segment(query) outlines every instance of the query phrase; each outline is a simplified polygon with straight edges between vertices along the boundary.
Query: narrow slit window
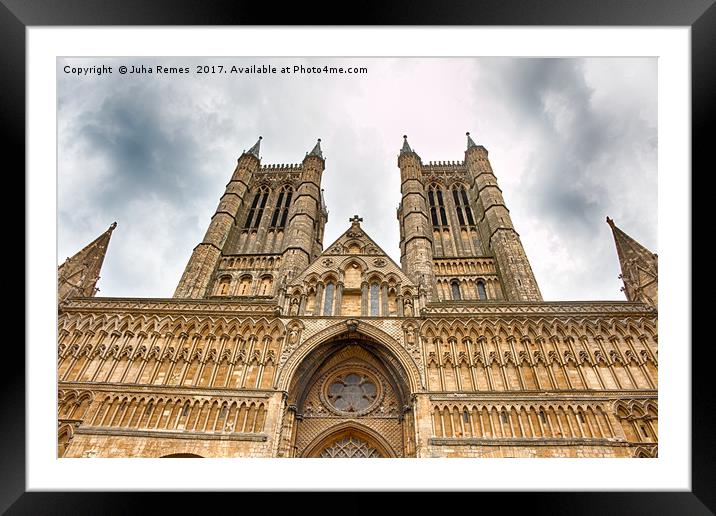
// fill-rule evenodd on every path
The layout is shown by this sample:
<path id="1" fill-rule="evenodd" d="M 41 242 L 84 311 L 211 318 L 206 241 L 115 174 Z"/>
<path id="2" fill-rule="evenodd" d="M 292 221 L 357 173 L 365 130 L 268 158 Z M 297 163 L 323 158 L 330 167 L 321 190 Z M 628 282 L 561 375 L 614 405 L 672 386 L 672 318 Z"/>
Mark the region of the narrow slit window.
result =
<path id="1" fill-rule="evenodd" d="M 332 315 L 332 309 L 334 293 L 335 285 L 332 283 L 328 283 L 325 288 L 324 299 L 323 315 L 328 316 Z"/>
<path id="2" fill-rule="evenodd" d="M 257 192 L 254 198 L 247 217 L 244 228 L 248 230 L 251 226 L 255 211 L 261 196 L 263 192 Z"/>
<path id="3" fill-rule="evenodd" d="M 266 189 L 262 194 L 261 202 L 257 211 L 255 219 L 253 226 L 254 229 L 258 228 L 261 221 L 262 217 L 267 201 L 269 193 Z"/>
<path id="4" fill-rule="evenodd" d="M 374 283 L 370 285 L 370 316 L 379 316 L 379 287 L 378 283 Z"/>
<path id="5" fill-rule="evenodd" d="M 460 300 L 461 298 L 459 282 L 457 280 L 453 280 L 451 283 L 451 287 L 452 295 L 453 300 Z"/>
<path id="6" fill-rule="evenodd" d="M 487 295 L 484 283 L 482 281 L 478 281 L 477 283 L 477 287 L 478 299 L 481 300 L 485 300 L 487 299 Z"/>
<path id="7" fill-rule="evenodd" d="M 435 185 L 431 185 L 428 190 L 428 197 L 431 213 L 431 219 L 434 227 L 448 226 L 448 221 L 443 200 L 442 192 L 439 187 Z"/>
<path id="8" fill-rule="evenodd" d="M 458 191 L 457 189 L 453 189 L 453 198 L 458 218 L 459 224 L 463 227 L 465 224 L 465 220 L 463 212 L 463 207 L 461 204 Z"/>
<path id="9" fill-rule="evenodd" d="M 436 206 L 435 199 L 434 187 L 430 187 L 428 193 L 429 205 L 430 203 L 431 220 L 434 227 L 439 226 L 439 222 L 437 216 L 437 210 Z"/>
<path id="10" fill-rule="evenodd" d="M 277 199 L 270 225 L 271 228 L 275 228 L 277 224 L 282 206 L 283 201 L 284 193 L 285 192 L 281 191 Z"/>
<path id="11" fill-rule="evenodd" d="M 279 225 L 279 229 L 285 228 L 288 213 L 292 197 L 292 191 L 289 190 L 286 196 L 284 205 Z"/>
<path id="12" fill-rule="evenodd" d="M 442 191 L 438 189 L 437 192 L 437 197 L 442 225 L 447 227 L 448 223 L 446 213 L 443 200 Z"/>

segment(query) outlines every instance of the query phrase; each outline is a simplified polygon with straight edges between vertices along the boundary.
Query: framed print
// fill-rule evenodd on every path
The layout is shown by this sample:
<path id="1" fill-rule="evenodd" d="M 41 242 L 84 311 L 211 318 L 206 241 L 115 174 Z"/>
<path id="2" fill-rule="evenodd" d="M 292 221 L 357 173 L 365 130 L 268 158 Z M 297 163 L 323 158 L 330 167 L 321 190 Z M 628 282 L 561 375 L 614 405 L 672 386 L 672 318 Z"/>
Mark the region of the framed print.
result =
<path id="1" fill-rule="evenodd" d="M 660 1 L 624 5 L 585 2 L 564 7 L 509 4 L 386 12 L 375 27 L 361 10 L 346 28 L 329 19 L 322 26 L 291 8 L 277 12 L 270 26 L 256 26 L 258 13 L 237 17 L 228 7 L 151 4 L 142 9 L 87 10 L 78 2 L 43 7 L 6 1 L 2 11 L 7 69 L 2 93 L 10 146 L 27 172 L 26 375 L 7 384 L 3 395 L 16 416 L 7 422 L 3 507 L 12 512 L 129 512 L 138 499 L 120 491 L 420 491 L 532 491 L 513 497 L 524 508 L 567 506 L 578 512 L 708 513 L 714 507 L 712 425 L 702 367 L 709 365 L 709 347 L 691 345 L 690 168 L 704 158 L 711 108 L 714 6 L 692 1 L 676 12 Z M 661 325 L 658 321 L 658 261 L 662 266 Z M 162 458 L 206 458 L 202 461 L 166 461 Z"/>

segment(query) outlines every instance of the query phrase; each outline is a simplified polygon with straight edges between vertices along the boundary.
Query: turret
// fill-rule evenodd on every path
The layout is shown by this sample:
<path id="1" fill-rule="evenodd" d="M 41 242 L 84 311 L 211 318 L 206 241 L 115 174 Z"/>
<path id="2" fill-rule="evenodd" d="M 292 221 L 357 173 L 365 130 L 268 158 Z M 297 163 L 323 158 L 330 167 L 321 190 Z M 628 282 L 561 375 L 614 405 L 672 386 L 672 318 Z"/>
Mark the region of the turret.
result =
<path id="1" fill-rule="evenodd" d="M 398 165 L 401 175 L 401 189 L 402 199 L 398 214 L 401 228 L 401 266 L 411 280 L 425 288 L 427 296 L 430 301 L 437 299 L 437 293 L 435 289 L 435 277 L 433 267 L 433 252 L 430 221 L 428 217 L 429 212 L 425 196 L 425 191 L 421 180 L 422 168 L 422 162 L 419 156 L 410 146 L 407 140 L 407 135 L 404 135 L 404 141 L 398 157 Z"/>
<path id="2" fill-rule="evenodd" d="M 282 274 L 292 276 L 306 268 L 321 251 L 323 229 L 328 215 L 322 197 L 321 188 L 322 174 L 325 168 L 325 159 L 322 153 L 320 137 L 312 150 L 306 154 L 303 160 L 301 170 L 300 185 L 297 190 L 292 213 L 287 230 L 290 236 L 283 255 L 282 266 Z"/>
<path id="3" fill-rule="evenodd" d="M 507 301 L 541 301 L 542 297 L 530 265 L 518 234 L 514 228 L 506 205 L 489 161 L 487 148 L 476 144 L 467 132 L 467 147 L 465 153 L 465 165 L 473 181 L 472 197 L 478 200 L 480 214 L 478 218 L 482 240 L 487 243 L 488 252 L 494 255 L 502 278 L 502 285 Z"/>
<path id="4" fill-rule="evenodd" d="M 260 167 L 259 149 L 262 137 L 260 135 L 258 141 L 248 151 L 244 151 L 238 159 L 236 167 L 221 199 L 202 242 L 195 248 L 175 292 L 174 297 L 181 298 L 202 298 L 206 296 L 208 287 L 225 243 L 229 236 L 231 229 L 236 223 L 237 214 L 245 202 L 245 194 L 250 189 L 254 176 Z"/>

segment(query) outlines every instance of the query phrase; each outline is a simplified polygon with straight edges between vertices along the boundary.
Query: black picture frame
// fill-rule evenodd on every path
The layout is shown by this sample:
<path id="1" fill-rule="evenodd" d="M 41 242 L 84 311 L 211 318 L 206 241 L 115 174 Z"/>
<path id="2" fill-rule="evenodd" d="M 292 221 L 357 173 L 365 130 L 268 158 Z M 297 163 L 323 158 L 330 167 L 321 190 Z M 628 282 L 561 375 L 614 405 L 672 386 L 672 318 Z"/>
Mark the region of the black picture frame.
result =
<path id="1" fill-rule="evenodd" d="M 180 25 L 418 25 L 691 26 L 692 62 L 692 169 L 712 174 L 713 165 L 706 167 L 713 141 L 709 137 L 714 128 L 716 77 L 716 0 L 510 0 L 435 2 L 419 0 L 392 2 L 361 2 L 348 9 L 330 2 L 282 3 L 277 9 L 260 2 L 229 1 L 115 0 L 0 0 L 0 51 L 2 70 L 0 97 L 6 176 L 25 169 L 25 28 L 33 26 Z M 692 441 L 692 490 L 688 492 L 574 492 L 478 493 L 491 504 L 500 501 L 509 504 L 509 512 L 567 514 L 713 514 L 716 510 L 716 469 L 713 416 L 715 405 L 708 370 L 714 362 L 713 345 L 692 338 Z M 162 494 L 134 493 L 25 492 L 25 354 L 19 343 L 7 339 L 4 347 L 6 364 L 2 377 L 2 416 L 0 510 L 13 514 L 126 514 L 147 512 L 154 496 L 161 496 L 162 512 L 186 509 L 186 497 L 175 493 Z M 398 503 L 406 512 L 412 502 L 424 503 L 422 497 L 413 492 Z M 345 506 L 358 512 L 360 493 L 350 493 L 344 499 Z M 678 346 L 687 349 L 691 342 L 662 342 L 663 346 Z M 228 497 L 222 496 L 211 501 L 218 506 Z M 677 171 L 689 182 L 695 175 Z M 299 511 L 295 500 L 285 502 Z M 684 281 L 692 282 L 689 270 Z"/>

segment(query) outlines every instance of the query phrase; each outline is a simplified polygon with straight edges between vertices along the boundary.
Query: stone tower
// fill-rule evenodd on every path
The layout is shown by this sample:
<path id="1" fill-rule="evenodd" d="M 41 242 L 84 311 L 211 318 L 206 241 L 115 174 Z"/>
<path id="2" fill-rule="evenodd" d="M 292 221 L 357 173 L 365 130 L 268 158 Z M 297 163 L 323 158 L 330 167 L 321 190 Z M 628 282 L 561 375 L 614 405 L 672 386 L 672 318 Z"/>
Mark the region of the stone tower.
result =
<path id="1" fill-rule="evenodd" d="M 93 297 L 96 281 L 113 227 L 60 267 L 57 357 L 57 454 L 63 457 L 313 457 L 334 458 L 409 457 L 658 457 L 658 343 L 656 257 L 609 222 L 614 233 L 628 301 L 541 301 L 540 293 L 484 149 L 468 136 L 464 161 L 424 163 L 405 138 L 399 155 L 402 201 L 398 209 L 401 267 L 370 237 L 361 217 L 353 216 L 342 234 L 322 250 L 327 213 L 320 188 L 325 162 L 319 141 L 298 164 L 261 165 L 259 142 L 242 154 L 202 242 L 194 250 L 173 299 Z"/>
<path id="2" fill-rule="evenodd" d="M 401 176 L 402 201 L 399 207 L 401 262 L 404 270 L 415 281 L 427 285 L 429 301 L 474 300 L 542 301 L 541 294 L 519 237 L 514 228 L 484 147 L 476 144 L 467 132 L 467 147 L 463 161 L 442 161 L 425 164 L 409 145 L 406 136 L 398 160 Z"/>
<path id="3" fill-rule="evenodd" d="M 422 173 L 422 161 L 418 154 L 412 150 L 407 141 L 407 135 L 404 135 L 404 142 L 398 158 L 398 164 L 401 175 L 401 188 L 402 200 L 398 212 L 398 218 L 400 222 L 400 232 L 401 266 L 411 280 L 425 289 L 429 300 L 437 300 L 437 293 L 433 262 L 432 230 L 428 216 L 428 210 Z"/>
<path id="4" fill-rule="evenodd" d="M 641 302 L 658 309 L 658 256 L 647 249 L 616 226 L 613 220 L 607 217 L 607 222 L 612 230 L 617 250 L 621 271 L 619 278 L 623 280 L 624 286 L 621 290 L 625 293 L 627 300 L 635 302 Z"/>
<path id="5" fill-rule="evenodd" d="M 251 296 L 269 299 L 279 294 L 281 283 L 303 269 L 322 251 L 323 233 L 328 214 L 323 201 L 320 185 L 325 163 L 319 141 L 299 164 L 262 165 L 259 153 L 262 137 L 255 145 L 241 156 L 202 242 L 195 248 L 174 294 L 178 298 L 207 298 L 213 296 Z"/>
<path id="6" fill-rule="evenodd" d="M 113 222 L 105 232 L 73 256 L 67 258 L 65 262 L 58 267 L 58 304 L 71 297 L 93 297 L 99 289 L 96 286 L 112 233 L 117 224 Z"/>

